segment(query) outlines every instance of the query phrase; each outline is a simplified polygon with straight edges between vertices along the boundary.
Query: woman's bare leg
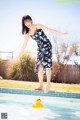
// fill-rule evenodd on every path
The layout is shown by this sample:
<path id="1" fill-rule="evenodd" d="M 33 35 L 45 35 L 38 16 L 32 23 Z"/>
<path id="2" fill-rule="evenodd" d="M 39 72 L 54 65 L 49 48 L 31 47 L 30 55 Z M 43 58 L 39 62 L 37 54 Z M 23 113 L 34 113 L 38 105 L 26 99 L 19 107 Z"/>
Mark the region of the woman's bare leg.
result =
<path id="1" fill-rule="evenodd" d="M 51 77 L 51 68 L 46 68 L 46 73 L 47 81 L 46 85 L 45 92 L 48 92 L 50 89 Z"/>
<path id="2" fill-rule="evenodd" d="M 43 88 L 43 68 L 41 64 L 39 64 L 38 70 L 38 74 L 39 84 L 38 88 L 35 89 L 37 90 L 42 90 Z"/>

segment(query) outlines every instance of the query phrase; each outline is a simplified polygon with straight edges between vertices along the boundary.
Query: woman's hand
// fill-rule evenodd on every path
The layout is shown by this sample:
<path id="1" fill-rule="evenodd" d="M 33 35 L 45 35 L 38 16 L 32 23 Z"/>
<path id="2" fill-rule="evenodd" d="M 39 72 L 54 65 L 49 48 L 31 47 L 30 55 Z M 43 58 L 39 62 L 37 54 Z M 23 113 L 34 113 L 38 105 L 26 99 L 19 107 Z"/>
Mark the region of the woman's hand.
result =
<path id="1" fill-rule="evenodd" d="M 25 36 L 25 39 L 20 51 L 18 58 L 20 58 L 20 57 L 24 51 L 27 45 L 29 39 L 29 35 L 27 33 Z"/>
<path id="2" fill-rule="evenodd" d="M 68 33 L 66 32 L 58 32 L 57 30 L 56 34 L 59 35 L 68 35 Z"/>
<path id="3" fill-rule="evenodd" d="M 65 32 L 61 34 L 65 35 L 69 35 L 68 34 L 67 32 Z"/>

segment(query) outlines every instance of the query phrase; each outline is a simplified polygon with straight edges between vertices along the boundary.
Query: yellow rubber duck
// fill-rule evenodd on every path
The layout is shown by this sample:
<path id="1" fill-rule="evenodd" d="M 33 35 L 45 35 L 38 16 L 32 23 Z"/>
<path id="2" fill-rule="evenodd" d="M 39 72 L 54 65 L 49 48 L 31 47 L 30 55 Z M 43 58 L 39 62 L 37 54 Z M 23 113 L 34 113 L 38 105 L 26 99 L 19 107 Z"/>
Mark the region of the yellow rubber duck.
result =
<path id="1" fill-rule="evenodd" d="M 42 104 L 40 99 L 36 99 L 35 101 L 36 102 L 32 104 L 32 107 L 35 108 L 43 108 L 44 107 L 43 104 Z"/>

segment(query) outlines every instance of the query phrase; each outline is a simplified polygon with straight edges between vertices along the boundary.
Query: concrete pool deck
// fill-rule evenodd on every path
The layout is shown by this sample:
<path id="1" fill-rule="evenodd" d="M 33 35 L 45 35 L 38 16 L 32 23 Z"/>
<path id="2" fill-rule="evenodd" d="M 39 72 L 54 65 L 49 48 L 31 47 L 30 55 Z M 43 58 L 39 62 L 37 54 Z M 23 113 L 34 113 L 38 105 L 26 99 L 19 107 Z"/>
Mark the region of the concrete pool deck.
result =
<path id="1" fill-rule="evenodd" d="M 25 81 L 15 80 L 2 79 L 1 81 L 0 79 L 0 88 L 12 88 L 19 89 L 17 88 L 21 89 L 30 90 L 34 90 L 34 88 L 37 88 L 39 84 L 38 82 Z M 80 84 L 73 84 L 63 83 L 59 83 L 51 82 L 51 86 L 50 90 L 53 91 L 61 92 L 59 91 L 64 92 L 73 92 L 80 93 Z M 46 82 L 44 82 L 43 85 L 43 90 L 45 88 Z"/>

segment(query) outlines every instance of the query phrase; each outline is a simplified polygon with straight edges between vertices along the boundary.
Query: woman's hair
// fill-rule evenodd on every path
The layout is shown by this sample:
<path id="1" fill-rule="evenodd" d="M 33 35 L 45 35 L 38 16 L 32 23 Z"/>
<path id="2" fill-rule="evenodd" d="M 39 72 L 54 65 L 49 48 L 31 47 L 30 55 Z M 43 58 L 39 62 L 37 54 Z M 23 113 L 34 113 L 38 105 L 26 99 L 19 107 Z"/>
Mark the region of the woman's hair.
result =
<path id="1" fill-rule="evenodd" d="M 24 16 L 22 18 L 22 34 L 25 34 L 29 32 L 29 28 L 25 26 L 24 21 L 27 20 L 31 20 L 32 22 L 32 18 L 28 15 Z"/>

